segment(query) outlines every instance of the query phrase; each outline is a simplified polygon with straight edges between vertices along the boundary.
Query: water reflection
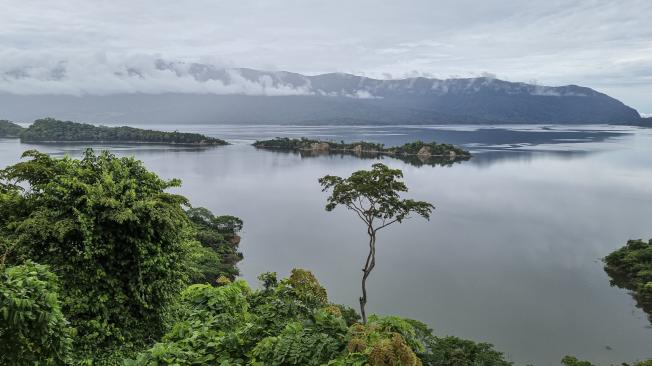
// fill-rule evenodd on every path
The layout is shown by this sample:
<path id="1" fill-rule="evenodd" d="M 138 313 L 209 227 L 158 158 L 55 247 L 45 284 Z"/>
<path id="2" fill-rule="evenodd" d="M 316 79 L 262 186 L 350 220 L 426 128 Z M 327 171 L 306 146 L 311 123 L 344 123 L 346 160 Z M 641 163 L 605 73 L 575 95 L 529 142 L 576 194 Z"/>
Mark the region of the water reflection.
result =
<path id="1" fill-rule="evenodd" d="M 549 141 L 552 136 L 570 138 L 566 128 L 551 126 L 544 130 L 522 127 L 517 134 L 498 132 L 498 141 L 484 140 L 476 136 L 463 137 L 473 146 L 474 158 L 448 168 L 413 165 L 393 158 L 382 158 L 390 166 L 402 169 L 412 197 L 433 202 L 437 207 L 429 223 L 412 220 L 384 232 L 378 243 L 378 264 L 369 281 L 370 312 L 401 315 L 425 321 L 438 332 L 493 343 L 519 364 L 558 365 L 562 355 L 571 354 L 606 365 L 652 357 L 652 334 L 647 318 L 625 291 L 611 286 L 600 259 L 631 238 L 652 238 L 649 219 L 652 215 L 652 135 L 647 130 L 606 128 L 572 133 L 574 139 L 584 133 L 593 136 L 581 141 Z M 426 128 L 343 128 L 265 127 L 259 136 L 253 127 L 242 128 L 210 126 L 198 131 L 220 137 L 227 130 L 236 145 L 206 149 L 149 146 L 93 145 L 124 155 L 134 155 L 164 178 L 182 178 L 183 186 L 177 191 L 188 197 L 193 204 L 211 209 L 215 213 L 240 216 L 245 223 L 241 247 L 245 257 L 241 267 L 245 278 L 254 284 L 258 273 L 275 270 L 283 277 L 294 267 L 311 268 L 326 287 L 332 300 L 354 306 L 359 295 L 359 272 L 365 254 L 365 231 L 342 209 L 329 214 L 324 210 L 325 198 L 316 180 L 327 173 L 347 177 L 353 170 L 368 169 L 377 158 L 363 159 L 348 155 L 303 157 L 296 154 L 261 151 L 249 146 L 253 140 L 279 136 L 288 131 L 304 136 L 354 134 L 345 140 L 361 140 L 360 133 L 378 133 L 374 141 L 388 144 L 401 130 L 400 143 L 419 139 L 447 142 L 436 128 L 435 135 L 421 136 Z M 49 153 L 79 155 L 85 147 L 25 145 L 15 140 L 0 140 L 0 166 L 17 162 L 22 151 L 35 148 Z M 478 128 L 458 128 L 457 135 L 475 134 Z M 494 148 L 500 142 L 510 146 Z M 515 135 L 528 137 L 519 142 Z M 188 130 L 178 125 L 170 129 Z"/>

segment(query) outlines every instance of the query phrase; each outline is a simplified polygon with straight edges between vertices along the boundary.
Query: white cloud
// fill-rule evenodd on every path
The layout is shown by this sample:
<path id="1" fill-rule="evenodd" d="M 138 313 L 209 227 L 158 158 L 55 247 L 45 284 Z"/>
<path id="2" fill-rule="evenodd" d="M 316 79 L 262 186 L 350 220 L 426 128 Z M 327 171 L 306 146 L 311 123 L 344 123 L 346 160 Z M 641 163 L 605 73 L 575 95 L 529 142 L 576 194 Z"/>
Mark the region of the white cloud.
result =
<path id="1" fill-rule="evenodd" d="M 168 73 L 148 70 L 151 83 L 111 76 L 112 72 L 139 61 L 135 54 L 146 55 L 143 62 L 150 58 L 219 64 L 224 66 L 293 71 L 312 74 L 324 72 L 350 72 L 375 77 L 402 77 L 417 73 L 442 78 L 451 76 L 470 77 L 487 72 L 511 81 L 537 80 L 546 85 L 578 84 L 592 87 L 612 95 L 642 110 L 652 111 L 652 21 L 652 0 L 569 0 L 558 2 L 543 0 L 451 0 L 447 1 L 411 0 L 408 4 L 398 0 L 317 1 L 311 0 L 197 0 L 190 2 L 150 0 L 115 0 L 108 2 L 96 0 L 0 0 L 0 50 L 1 70 L 5 72 L 29 65 L 31 80 L 0 80 L 0 90 L 28 93 L 48 91 L 108 93 L 123 90 L 167 91 L 171 88 L 190 90 L 260 92 L 265 84 L 228 86 L 215 83 L 199 85 L 188 79 L 175 80 Z M 48 80 L 48 73 L 60 63 L 69 68 L 66 81 Z M 264 87 L 265 93 L 301 93 L 278 87 Z"/>
<path id="2" fill-rule="evenodd" d="M 280 83 L 275 83 L 268 77 L 263 76 L 260 80 L 250 80 L 242 76 L 238 70 L 227 70 L 228 80 L 198 80 L 190 73 L 189 64 L 175 63 L 165 68 L 156 66 L 162 59 L 151 55 L 133 55 L 126 57 L 110 57 L 105 54 L 98 54 L 91 57 L 57 61 L 56 56 L 45 54 L 14 57 L 12 62 L 0 65 L 0 91 L 17 94 L 64 94 L 81 95 L 85 94 L 102 95 L 121 93 L 150 93 L 154 94 L 167 92 L 258 95 L 278 96 L 283 95 L 301 95 L 312 94 L 308 85 L 297 87 Z"/>

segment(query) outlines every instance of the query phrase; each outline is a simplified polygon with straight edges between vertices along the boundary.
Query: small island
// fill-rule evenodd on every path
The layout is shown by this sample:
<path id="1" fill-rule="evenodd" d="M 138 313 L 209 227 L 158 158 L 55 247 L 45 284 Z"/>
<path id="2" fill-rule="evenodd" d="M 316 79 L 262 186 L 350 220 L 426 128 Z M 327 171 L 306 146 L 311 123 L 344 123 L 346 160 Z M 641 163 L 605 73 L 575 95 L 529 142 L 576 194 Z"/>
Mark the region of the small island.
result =
<path id="1" fill-rule="evenodd" d="M 24 128 L 10 121 L 6 120 L 0 120 L 0 138 L 15 138 L 19 137 L 24 130 Z"/>
<path id="2" fill-rule="evenodd" d="M 20 134 L 21 142 L 36 143 L 49 143 L 72 142 L 78 143 L 99 142 L 134 143 L 167 144 L 192 145 L 227 145 L 227 141 L 195 133 L 167 132 L 141 129 L 124 126 L 120 127 L 95 126 L 90 124 L 62 121 L 51 118 L 37 120 Z"/>
<path id="3" fill-rule="evenodd" d="M 342 154 L 353 155 L 363 158 L 376 158 L 384 156 L 388 156 L 399 159 L 413 165 L 446 165 L 471 159 L 471 153 L 451 144 L 440 144 L 435 142 L 427 143 L 419 141 L 409 143 L 399 146 L 387 147 L 383 144 L 362 141 L 350 143 L 317 140 L 304 138 L 299 139 L 281 138 L 257 141 L 253 144 L 256 148 L 299 153 L 305 157 L 327 154 Z"/>

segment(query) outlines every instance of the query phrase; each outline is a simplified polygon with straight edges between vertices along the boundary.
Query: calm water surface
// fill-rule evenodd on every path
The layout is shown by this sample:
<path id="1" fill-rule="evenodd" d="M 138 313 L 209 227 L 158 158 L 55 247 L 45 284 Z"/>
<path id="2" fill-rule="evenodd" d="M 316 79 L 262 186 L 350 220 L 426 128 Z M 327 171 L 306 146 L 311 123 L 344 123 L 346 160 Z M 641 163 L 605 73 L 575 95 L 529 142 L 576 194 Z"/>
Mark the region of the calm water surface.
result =
<path id="1" fill-rule="evenodd" d="M 405 127 L 190 126 L 149 126 L 156 129 L 194 131 L 228 139 L 232 146 L 202 149 L 157 146 L 95 145 L 95 149 L 109 149 L 121 155 L 134 155 L 163 177 L 180 177 L 185 185 L 178 191 L 190 198 L 193 204 L 206 207 L 220 214 L 231 214 L 244 218 L 242 273 L 252 283 L 260 272 L 275 271 L 284 277 L 294 267 L 310 268 L 328 289 L 331 300 L 356 306 L 362 265 L 366 254 L 366 231 L 351 213 L 341 209 L 329 214 L 324 209 L 325 196 L 316 180 L 325 174 L 347 175 L 356 170 L 369 168 L 374 161 L 345 156 L 302 157 L 296 154 L 254 150 L 250 145 L 253 139 L 280 136 L 307 136 L 336 140 L 371 140 L 391 145 L 419 139 L 462 144 L 475 153 L 473 160 L 449 167 L 413 166 L 388 157 L 381 161 L 403 170 L 412 197 L 433 202 L 438 207 L 429 222 L 414 218 L 380 233 L 377 266 L 369 282 L 370 312 L 402 315 L 425 321 L 438 332 L 493 343 L 517 364 L 558 365 L 562 355 L 572 354 L 606 364 L 652 357 L 652 331 L 645 316 L 625 291 L 611 287 L 599 259 L 631 238 L 652 238 L 652 130 L 606 126 L 562 127 L 558 126 L 460 127 L 423 126 Z M 16 163 L 23 150 L 34 148 L 57 155 L 78 155 L 84 147 L 72 145 L 26 145 L 14 140 L 0 140 L 0 166 Z"/>

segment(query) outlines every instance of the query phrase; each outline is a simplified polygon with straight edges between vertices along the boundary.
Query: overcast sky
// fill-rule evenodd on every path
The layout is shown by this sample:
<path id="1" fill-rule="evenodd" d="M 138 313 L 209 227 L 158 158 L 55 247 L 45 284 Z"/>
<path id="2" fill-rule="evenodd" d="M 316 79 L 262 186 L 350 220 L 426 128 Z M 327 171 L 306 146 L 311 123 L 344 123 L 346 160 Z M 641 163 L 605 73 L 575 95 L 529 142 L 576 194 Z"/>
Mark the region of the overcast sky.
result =
<path id="1" fill-rule="evenodd" d="M 426 0 L 256 0 L 174 0 L 56 0 L 0 0 L 0 90 L 37 93 L 55 66 L 65 64 L 69 73 L 57 83 L 67 83 L 75 88 L 92 92 L 94 83 L 101 83 L 101 74 L 115 71 L 116 65 L 147 63 L 157 59 L 205 62 L 225 66 L 291 71 L 309 74 L 339 71 L 381 78 L 394 78 L 422 75 L 440 78 L 480 76 L 488 73 L 502 79 L 553 85 L 577 84 L 591 87 L 620 99 L 643 113 L 652 113 L 652 0 L 454 0 L 448 1 Z M 18 77 L 35 79 L 31 83 L 15 84 Z"/>

